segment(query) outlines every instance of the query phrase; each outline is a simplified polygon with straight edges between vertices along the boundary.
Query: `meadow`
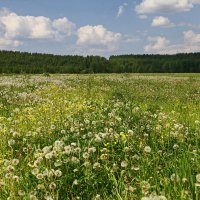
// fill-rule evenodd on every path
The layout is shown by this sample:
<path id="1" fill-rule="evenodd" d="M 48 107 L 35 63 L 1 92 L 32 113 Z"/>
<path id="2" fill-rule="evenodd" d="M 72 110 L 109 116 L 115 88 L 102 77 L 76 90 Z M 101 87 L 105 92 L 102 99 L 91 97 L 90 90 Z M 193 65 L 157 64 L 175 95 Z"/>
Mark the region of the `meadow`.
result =
<path id="1" fill-rule="evenodd" d="M 0 200 L 122 200 L 200 200 L 200 194 L 200 75 L 190 74 L 142 74 L 102 74 L 98 75 L 20 75 L 0 76 Z"/>

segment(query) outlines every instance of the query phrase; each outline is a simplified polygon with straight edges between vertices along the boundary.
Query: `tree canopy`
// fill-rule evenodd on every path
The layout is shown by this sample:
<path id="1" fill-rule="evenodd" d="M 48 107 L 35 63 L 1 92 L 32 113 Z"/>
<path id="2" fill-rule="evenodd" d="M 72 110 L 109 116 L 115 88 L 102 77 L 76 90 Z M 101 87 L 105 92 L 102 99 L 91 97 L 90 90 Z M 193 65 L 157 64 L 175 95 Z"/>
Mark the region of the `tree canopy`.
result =
<path id="1" fill-rule="evenodd" d="M 200 53 L 179 54 L 171 55 L 120 55 L 112 56 L 108 59 L 98 56 L 87 56 L 85 57 L 77 55 L 57 55 L 36 53 L 32 53 L 12 51 L 0 51 L 0 73 L 28 73 L 32 74 L 51 73 L 191 73 L 200 72 Z"/>

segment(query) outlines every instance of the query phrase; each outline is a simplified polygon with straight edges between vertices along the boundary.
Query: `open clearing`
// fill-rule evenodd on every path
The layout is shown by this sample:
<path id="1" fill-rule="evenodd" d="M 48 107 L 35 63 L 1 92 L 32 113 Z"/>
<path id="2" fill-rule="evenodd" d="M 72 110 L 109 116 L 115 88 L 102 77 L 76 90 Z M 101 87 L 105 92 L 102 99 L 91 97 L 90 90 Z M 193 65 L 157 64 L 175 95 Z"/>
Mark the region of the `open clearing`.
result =
<path id="1" fill-rule="evenodd" d="M 76 75 L 32 76 L 26 75 L 0 76 L 0 199 L 19 200 L 25 199 L 36 200 L 73 200 L 77 199 L 90 200 L 98 199 L 111 200 L 166 200 L 200 200 L 200 74 L 175 74 L 169 75 L 159 74 L 126 74 L 120 75 L 112 74 L 102 75 Z"/>

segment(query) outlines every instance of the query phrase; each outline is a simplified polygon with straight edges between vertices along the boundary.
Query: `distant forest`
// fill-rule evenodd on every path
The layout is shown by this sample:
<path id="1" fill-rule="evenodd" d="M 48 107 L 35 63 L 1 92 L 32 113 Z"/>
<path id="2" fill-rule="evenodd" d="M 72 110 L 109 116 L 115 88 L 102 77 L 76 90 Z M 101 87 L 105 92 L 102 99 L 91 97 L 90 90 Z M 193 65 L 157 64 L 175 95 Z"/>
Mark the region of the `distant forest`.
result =
<path id="1" fill-rule="evenodd" d="M 32 74 L 51 73 L 191 73 L 200 72 L 200 53 L 179 54 L 173 55 L 126 55 L 112 56 L 108 59 L 98 56 L 89 56 L 85 57 L 76 55 L 75 56 L 67 55 L 66 56 L 47 54 L 33 53 L 29 53 L 9 51 L 0 51 L 0 73 L 28 73 Z"/>

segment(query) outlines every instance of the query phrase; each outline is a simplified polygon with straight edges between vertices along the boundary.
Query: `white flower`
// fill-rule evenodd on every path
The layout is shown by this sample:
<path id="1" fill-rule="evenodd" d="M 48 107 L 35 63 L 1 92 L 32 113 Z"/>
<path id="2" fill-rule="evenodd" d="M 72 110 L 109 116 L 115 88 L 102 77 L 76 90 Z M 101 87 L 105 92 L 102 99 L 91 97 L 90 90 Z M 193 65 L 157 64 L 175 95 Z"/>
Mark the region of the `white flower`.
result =
<path id="1" fill-rule="evenodd" d="M 96 152 L 96 148 L 94 147 L 92 147 L 88 149 L 88 153 L 95 153 Z"/>
<path id="2" fill-rule="evenodd" d="M 51 125 L 51 129 L 53 130 L 57 127 L 55 125 Z"/>
<path id="3" fill-rule="evenodd" d="M 18 165 L 19 164 L 19 160 L 17 159 L 13 159 L 12 162 L 13 165 Z"/>
<path id="4" fill-rule="evenodd" d="M 197 174 L 196 177 L 197 182 L 200 183 L 200 174 Z"/>
<path id="5" fill-rule="evenodd" d="M 19 190 L 18 193 L 19 196 L 24 196 L 25 195 L 25 191 L 21 190 Z"/>
<path id="6" fill-rule="evenodd" d="M 76 178 L 73 182 L 73 185 L 78 185 L 78 180 Z"/>
<path id="7" fill-rule="evenodd" d="M 40 173 L 39 174 L 38 173 L 36 177 L 38 177 L 36 178 L 40 180 L 43 179 L 44 175 Z"/>
<path id="8" fill-rule="evenodd" d="M 51 184 L 50 182 L 49 188 L 53 190 L 56 188 L 56 185 L 53 181 Z"/>
<path id="9" fill-rule="evenodd" d="M 74 157 L 72 157 L 71 160 L 72 162 L 78 164 L 80 161 L 78 158 Z"/>
<path id="10" fill-rule="evenodd" d="M 61 134 L 65 134 L 67 132 L 65 130 L 61 130 Z"/>
<path id="11" fill-rule="evenodd" d="M 76 147 L 78 145 L 75 143 L 71 143 L 71 146 Z"/>
<path id="12" fill-rule="evenodd" d="M 128 165 L 129 164 L 125 161 L 122 161 L 121 163 L 121 167 L 126 168 Z"/>
<path id="13" fill-rule="evenodd" d="M 31 172 L 32 174 L 36 176 L 39 172 L 39 169 L 38 168 L 34 168 Z"/>
<path id="14" fill-rule="evenodd" d="M 53 157 L 53 153 L 51 151 L 49 154 L 48 152 L 45 156 L 46 159 L 51 159 Z"/>
<path id="15" fill-rule="evenodd" d="M 174 173 L 173 173 L 170 178 L 172 182 L 173 181 L 178 181 L 176 182 L 180 181 L 180 179 L 178 175 Z"/>
<path id="16" fill-rule="evenodd" d="M 13 176 L 13 180 L 17 182 L 19 182 L 19 176 Z"/>
<path id="17" fill-rule="evenodd" d="M 100 199 L 100 195 L 98 193 L 95 198 L 95 200 L 99 200 Z"/>
<path id="18" fill-rule="evenodd" d="M 100 167 L 100 163 L 97 162 L 93 164 L 93 169 L 95 169 Z"/>
<path id="19" fill-rule="evenodd" d="M 58 177 L 62 176 L 62 172 L 60 170 L 56 170 L 54 173 L 56 177 Z"/>
<path id="20" fill-rule="evenodd" d="M 89 157 L 89 154 L 86 152 L 83 153 L 83 158 L 86 159 L 90 158 Z"/>
<path id="21" fill-rule="evenodd" d="M 66 146 L 64 148 L 65 151 L 63 152 L 68 155 L 71 153 L 72 149 L 70 145 Z"/>
<path id="22" fill-rule="evenodd" d="M 55 200 L 50 196 L 45 196 L 45 200 Z"/>
<path id="23" fill-rule="evenodd" d="M 9 146 L 13 146 L 15 144 L 15 140 L 11 139 L 9 141 L 8 139 L 8 144 Z"/>
<path id="24" fill-rule="evenodd" d="M 151 148 L 149 146 L 145 146 L 144 151 L 146 153 L 150 153 L 151 152 Z"/>
<path id="25" fill-rule="evenodd" d="M 174 144 L 173 147 L 173 149 L 178 149 L 179 147 L 179 145 L 178 144 Z"/>

